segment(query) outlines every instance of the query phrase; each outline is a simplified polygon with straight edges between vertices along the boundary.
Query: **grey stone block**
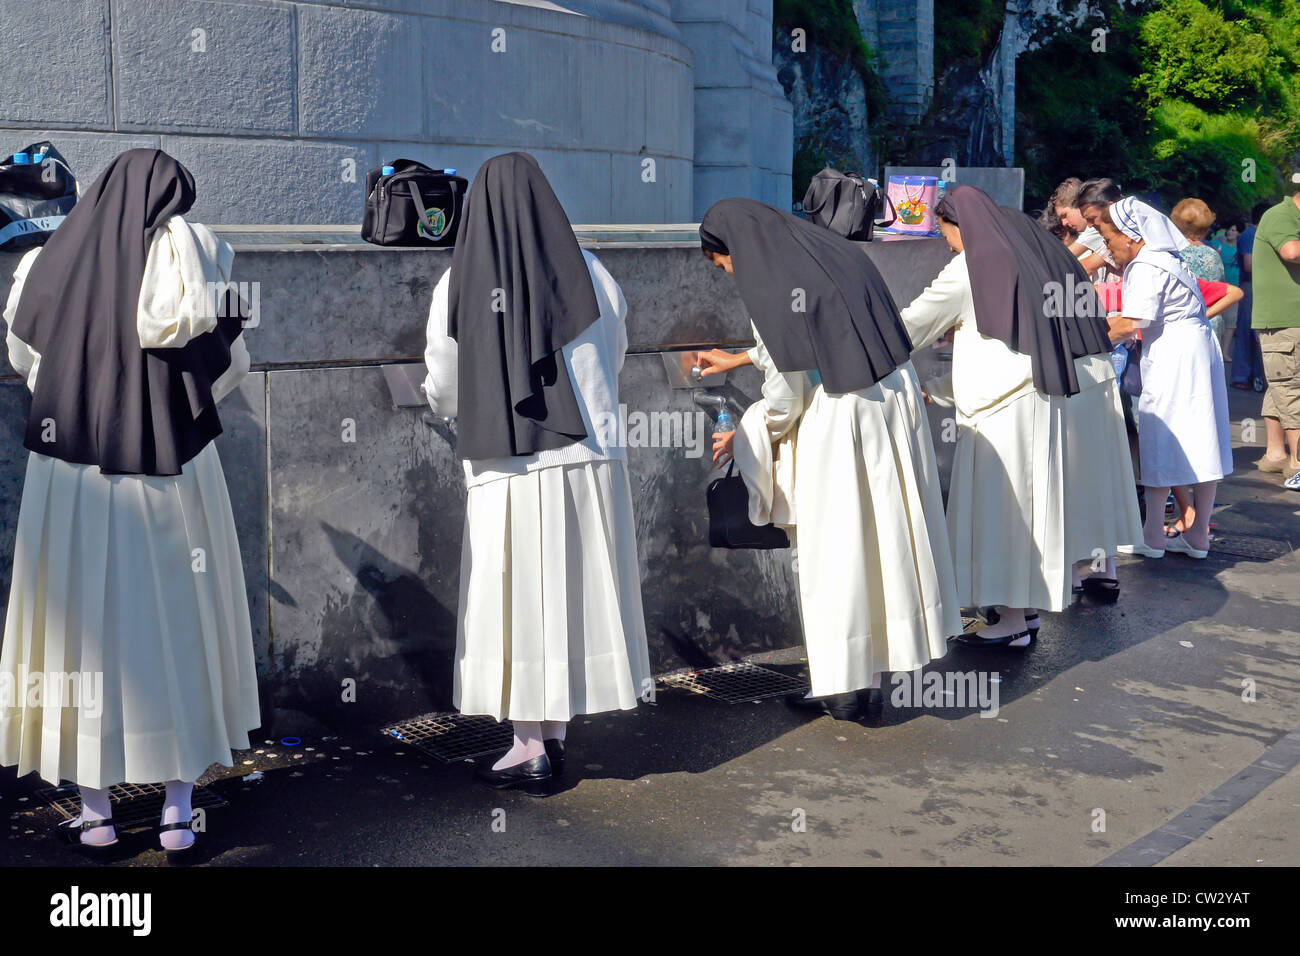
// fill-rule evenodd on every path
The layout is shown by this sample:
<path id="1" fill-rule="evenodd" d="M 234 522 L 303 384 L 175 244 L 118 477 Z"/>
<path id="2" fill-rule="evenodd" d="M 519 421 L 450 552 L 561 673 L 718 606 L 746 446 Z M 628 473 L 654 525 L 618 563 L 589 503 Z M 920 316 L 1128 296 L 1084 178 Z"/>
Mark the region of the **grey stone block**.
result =
<path id="1" fill-rule="evenodd" d="M 272 371 L 269 384 L 271 485 L 273 665 L 275 705 L 331 716 L 332 721 L 371 722 L 449 708 L 465 494 L 461 469 L 446 441 L 422 423 L 418 410 L 394 409 L 380 368 Z M 356 680 L 357 703 L 342 703 L 342 681 Z M 347 420 L 354 424 L 355 442 L 344 441 Z"/>
<path id="2" fill-rule="evenodd" d="M 696 56 L 694 67 L 695 87 L 749 87 L 750 73 L 737 55 L 725 55 Z M 735 33 L 727 24 L 714 21 L 689 21 L 681 24 L 682 38 L 692 49 L 703 53 L 708 50 L 727 50 L 736 38 Z"/>
<path id="3" fill-rule="evenodd" d="M 227 132 L 249 135 L 296 132 L 295 92 L 296 82 L 292 8 L 276 4 L 249 5 L 190 0 L 152 0 L 147 4 L 114 0 L 114 38 L 113 49 L 118 128 L 123 130 Z"/>
<path id="4" fill-rule="evenodd" d="M 214 442 L 221 461 L 236 522 L 250 613 L 258 671 L 263 676 L 269 675 L 271 642 L 268 597 L 267 535 L 266 506 L 268 490 L 267 473 L 265 400 L 266 372 L 251 372 L 236 390 L 224 399 L 218 408 L 224 432 Z"/>
<path id="5" fill-rule="evenodd" d="M 581 105 L 585 95 L 579 78 L 583 49 L 570 38 L 523 27 L 433 19 L 424 22 L 424 70 L 427 95 L 426 128 L 429 138 L 481 144 L 496 143 L 524 146 L 567 146 L 582 142 Z M 504 50 L 493 52 L 494 30 L 503 30 Z"/>
<path id="6" fill-rule="evenodd" d="M 126 150 L 137 148 L 160 148 L 160 137 L 137 134 L 90 133 L 45 128 L 47 129 L 0 129 L 0 156 L 35 142 L 47 140 L 53 143 L 67 161 L 82 188 L 89 186 L 115 157 Z"/>
<path id="7" fill-rule="evenodd" d="M 423 19 L 354 9 L 303 7 L 298 12 L 298 42 L 301 132 L 331 137 L 374 137 L 421 140 L 425 123 L 421 53 L 424 25 Z"/>
<path id="8" fill-rule="evenodd" d="M 1011 206 L 1018 209 L 1023 207 L 1024 171 L 1022 167 L 954 167 L 952 185 L 968 185 L 977 187 L 988 193 L 997 204 Z M 890 175 L 918 175 L 943 176 L 944 170 L 940 167 L 886 166 L 885 171 L 886 178 Z"/>
<path id="9" fill-rule="evenodd" d="M 245 334 L 253 363 L 296 364 L 351 361 L 356 362 L 417 358 L 423 356 L 425 331 L 433 287 L 451 261 L 451 250 L 410 250 L 364 246 L 357 251 L 331 251 L 284 253 L 237 249 L 232 276 L 235 282 L 257 282 L 260 296 L 258 326 Z"/>
<path id="10" fill-rule="evenodd" d="M 611 216 L 612 220 L 632 223 L 681 222 L 689 221 L 692 215 L 690 183 L 694 166 L 687 160 L 674 159 L 662 156 L 654 156 L 656 181 L 650 183 L 644 182 L 642 176 L 644 157 L 615 153 L 610 159 L 611 194 L 613 198 Z"/>
<path id="11" fill-rule="evenodd" d="M 287 140 L 234 140 L 211 137 L 162 136 L 162 148 L 186 165 L 196 177 L 199 195 L 191 216 L 205 223 L 218 224 L 270 222 L 328 224 L 361 223 L 366 171 L 377 164 L 374 144 Z M 356 180 L 344 181 L 349 170 Z"/>
<path id="12" fill-rule="evenodd" d="M 26 0 L 0 0 L 0 125 L 38 124 L 42 126 L 111 127 L 113 120 L 110 72 L 108 0 L 44 0 L 39 4 Z"/>

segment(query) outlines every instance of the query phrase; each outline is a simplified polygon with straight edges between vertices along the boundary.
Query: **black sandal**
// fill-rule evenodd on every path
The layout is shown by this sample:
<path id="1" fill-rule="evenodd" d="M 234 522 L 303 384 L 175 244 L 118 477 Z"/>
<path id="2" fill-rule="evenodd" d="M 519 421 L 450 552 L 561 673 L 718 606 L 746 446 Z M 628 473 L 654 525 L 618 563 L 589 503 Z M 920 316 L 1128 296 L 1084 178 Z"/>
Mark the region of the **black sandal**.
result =
<path id="1" fill-rule="evenodd" d="M 197 844 L 197 837 L 186 847 L 173 849 L 162 847 L 166 855 L 167 865 L 185 865 L 192 862 Z M 193 831 L 193 820 L 188 820 L 165 824 L 159 825 L 159 833 L 170 831 L 185 830 Z"/>
<path id="2" fill-rule="evenodd" d="M 63 821 L 56 826 L 55 831 L 56 838 L 63 844 L 77 849 L 94 858 L 107 859 L 115 854 L 119 841 L 114 822 L 111 817 L 106 819 L 84 820 L 79 822 L 75 819 Z M 114 826 L 114 838 L 110 843 L 96 844 L 83 842 L 81 838 L 84 833 L 97 828 Z"/>

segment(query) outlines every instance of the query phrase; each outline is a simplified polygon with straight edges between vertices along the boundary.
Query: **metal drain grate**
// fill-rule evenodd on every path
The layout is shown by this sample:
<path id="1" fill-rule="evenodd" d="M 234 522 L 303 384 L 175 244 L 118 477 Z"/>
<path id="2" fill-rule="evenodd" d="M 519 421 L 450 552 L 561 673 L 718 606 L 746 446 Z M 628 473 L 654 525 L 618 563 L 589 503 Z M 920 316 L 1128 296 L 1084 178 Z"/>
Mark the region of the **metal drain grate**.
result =
<path id="1" fill-rule="evenodd" d="M 1225 554 L 1263 561 L 1273 560 L 1290 554 L 1292 550 L 1288 542 L 1282 540 L 1250 535 L 1216 533 L 1210 545 L 1210 550 L 1215 553 Z"/>
<path id="2" fill-rule="evenodd" d="M 661 678 L 665 685 L 731 703 L 744 702 L 809 690 L 807 682 L 746 662 L 737 662 L 697 671 L 693 671 Z"/>
<path id="3" fill-rule="evenodd" d="M 480 715 L 470 716 L 451 712 L 430 714 L 386 726 L 380 730 L 385 735 L 408 744 L 423 752 L 446 762 L 467 760 L 508 750 L 513 742 L 513 727 L 509 721 L 499 722 L 488 716 Z"/>
<path id="4" fill-rule="evenodd" d="M 113 785 L 110 789 L 111 813 L 117 830 L 127 830 L 138 827 L 156 825 L 160 817 L 165 799 L 165 786 L 161 784 L 128 784 Z M 36 795 L 47 803 L 64 819 L 72 819 L 80 813 L 82 803 L 76 785 L 66 785 L 55 788 L 47 788 L 36 791 Z M 227 805 L 227 801 L 206 787 L 194 786 L 191 800 L 193 808 L 206 810 Z"/>

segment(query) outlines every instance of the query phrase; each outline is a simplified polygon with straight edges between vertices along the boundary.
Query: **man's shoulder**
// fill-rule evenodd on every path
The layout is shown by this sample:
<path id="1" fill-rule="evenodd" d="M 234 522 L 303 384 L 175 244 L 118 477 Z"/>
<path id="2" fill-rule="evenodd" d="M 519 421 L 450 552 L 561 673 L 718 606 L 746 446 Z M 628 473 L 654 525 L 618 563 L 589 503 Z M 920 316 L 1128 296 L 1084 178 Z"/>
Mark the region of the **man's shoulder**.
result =
<path id="1" fill-rule="evenodd" d="M 1268 242 L 1279 237 L 1294 238 L 1297 230 L 1297 222 L 1300 218 L 1300 210 L 1291 199 L 1287 198 L 1264 213 L 1256 231 L 1256 237 Z"/>

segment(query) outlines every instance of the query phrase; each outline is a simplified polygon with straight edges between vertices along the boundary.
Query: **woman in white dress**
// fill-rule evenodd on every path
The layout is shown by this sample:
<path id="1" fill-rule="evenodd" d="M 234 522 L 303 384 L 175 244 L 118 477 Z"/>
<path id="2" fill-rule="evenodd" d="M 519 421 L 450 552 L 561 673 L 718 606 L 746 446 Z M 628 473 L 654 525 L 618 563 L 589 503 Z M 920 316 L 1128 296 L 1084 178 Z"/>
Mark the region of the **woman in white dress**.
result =
<path id="1" fill-rule="evenodd" d="M 995 606 L 997 620 L 979 633 L 957 638 L 974 646 L 1028 646 L 1037 638 L 1039 608 L 1060 612 L 1069 602 L 1077 579 L 1076 562 L 1101 560 L 1136 539 L 1139 524 L 1131 466 L 1103 310 L 1088 276 L 1064 246 L 1018 211 L 999 209 L 985 193 L 970 186 L 951 187 L 937 209 L 939 227 L 956 255 L 901 315 L 916 348 L 923 348 L 953 330 L 952 375 L 926 384 L 932 400 L 955 407 L 958 436 L 949 489 L 947 518 L 956 571 L 958 597 L 963 606 Z"/>
<path id="2" fill-rule="evenodd" d="M 0 761 L 52 781 L 71 780 L 81 788 L 82 813 L 59 830 L 67 842 L 100 850 L 116 844 L 108 788 L 119 783 L 167 782 L 159 842 L 173 861 L 191 848 L 192 783 L 213 763 L 232 765 L 231 750 L 249 747 L 248 731 L 261 724 L 251 630 L 236 532 L 222 467 L 212 439 L 222 431 L 215 406 L 249 371 L 239 305 L 225 292 L 234 251 L 205 227 L 181 218 L 194 202 L 194 181 L 186 169 L 161 151 L 128 150 L 110 164 L 47 243 L 22 259 L 5 312 L 9 358 L 33 392 L 25 445 L 30 450 L 16 535 L 13 576 L 0 655 L 0 688 L 18 696 L 0 702 Z"/>
<path id="3" fill-rule="evenodd" d="M 486 161 L 472 186 L 451 267 L 435 287 L 427 334 L 425 393 L 435 414 L 457 419 L 457 454 L 463 459 L 468 493 L 461 568 L 454 702 L 461 712 L 512 720 L 515 744 L 479 778 L 495 788 L 519 787 L 531 795 L 544 795 L 563 766 L 567 722 L 579 714 L 631 709 L 652 688 L 626 450 L 617 440 L 618 377 L 627 347 L 625 302 L 618 285 L 595 256 L 580 249 L 565 214 L 533 157 L 512 152 Z"/>
<path id="4" fill-rule="evenodd" d="M 1209 550 L 1209 525 L 1218 481 L 1232 472 L 1231 442 L 1224 368 L 1219 342 L 1208 320 L 1203 295 L 1178 253 L 1187 242 L 1170 219 L 1137 198 L 1127 197 L 1108 205 L 1094 205 L 1087 210 L 1107 239 L 1114 260 L 1124 268 L 1121 315 L 1110 334 L 1118 340 L 1142 329 L 1142 392 L 1137 405 L 1141 479 L 1146 498 L 1146 518 L 1142 540 L 1133 544 L 1131 552 L 1158 559 L 1168 550 L 1204 559 Z M 1188 529 L 1166 538 L 1163 517 L 1170 486 L 1191 485 L 1195 518 Z"/>
<path id="5" fill-rule="evenodd" d="M 846 719 L 857 715 L 861 690 L 870 705 L 878 697 L 883 671 L 913 671 L 946 654 L 947 638 L 961 630 L 936 462 L 919 386 L 909 359 L 911 347 L 883 278 L 859 248 L 827 230 L 751 199 L 725 199 L 710 208 L 699 229 L 704 253 L 734 278 L 752 322 L 756 346 L 746 354 L 701 353 L 706 375 L 750 361 L 764 373 L 763 398 L 747 410 L 737 431 L 715 435 L 715 461 L 733 455 L 750 492 L 750 520 L 787 526 L 797 547 L 796 578 L 811 679 L 810 694 L 790 702 Z"/>

